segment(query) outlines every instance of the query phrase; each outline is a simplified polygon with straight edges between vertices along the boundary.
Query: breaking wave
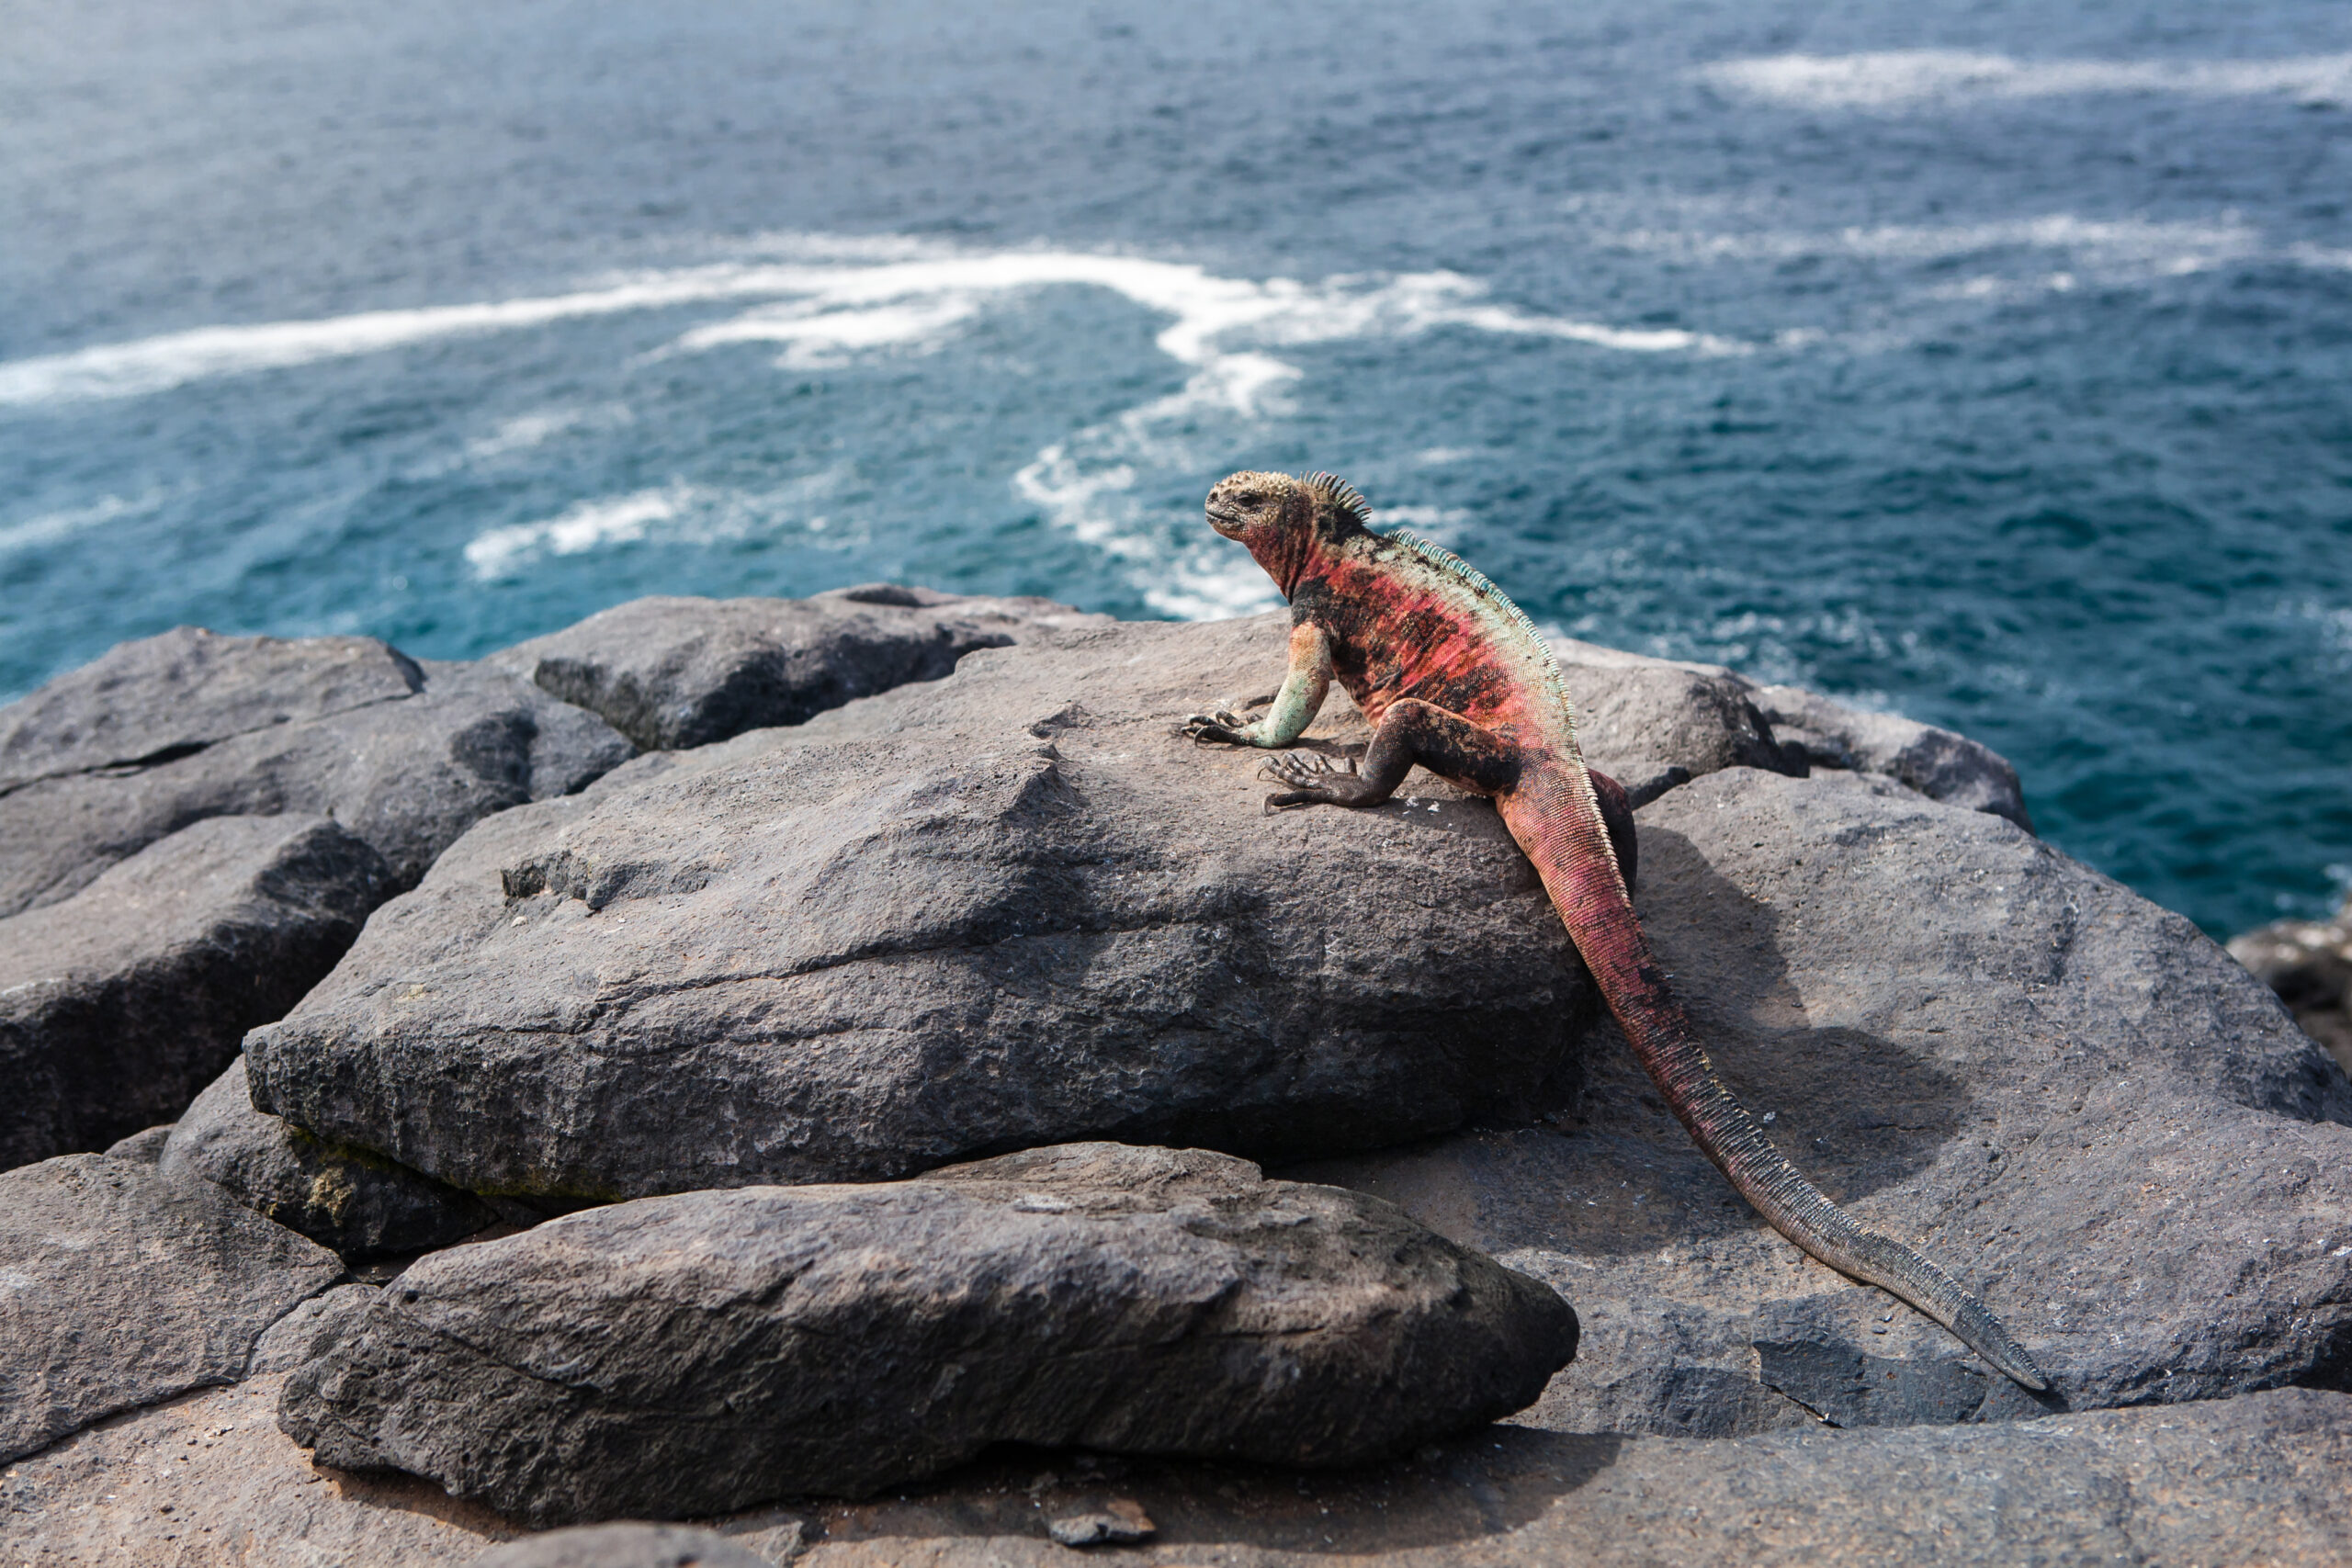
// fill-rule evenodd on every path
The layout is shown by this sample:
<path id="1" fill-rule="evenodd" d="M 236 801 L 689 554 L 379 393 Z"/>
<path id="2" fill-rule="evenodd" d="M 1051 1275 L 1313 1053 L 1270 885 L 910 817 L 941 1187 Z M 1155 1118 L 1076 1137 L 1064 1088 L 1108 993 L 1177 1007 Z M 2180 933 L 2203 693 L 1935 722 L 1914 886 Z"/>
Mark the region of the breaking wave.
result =
<path id="1" fill-rule="evenodd" d="M 1726 90 L 1804 107 L 1885 110 L 1973 100 L 2028 99 L 2091 94 L 2160 93 L 2203 98 L 2278 96 L 2304 104 L 2352 104 L 2352 54 L 2316 55 L 2270 60 L 2208 61 L 2031 61 L 1996 53 L 1939 50 L 1907 50 L 1835 55 L 1787 54 L 1716 62 L 1699 69 L 1699 78 Z"/>

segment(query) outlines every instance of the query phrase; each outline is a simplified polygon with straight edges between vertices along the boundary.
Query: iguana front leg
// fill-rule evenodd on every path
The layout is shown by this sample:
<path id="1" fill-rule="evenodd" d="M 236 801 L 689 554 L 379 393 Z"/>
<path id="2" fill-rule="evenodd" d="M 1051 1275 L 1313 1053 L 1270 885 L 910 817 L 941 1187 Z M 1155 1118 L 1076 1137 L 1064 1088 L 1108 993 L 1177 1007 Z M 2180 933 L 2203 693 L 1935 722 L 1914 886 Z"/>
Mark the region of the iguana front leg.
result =
<path id="1" fill-rule="evenodd" d="M 1310 622 L 1294 626 L 1289 641 L 1289 667 L 1283 684 L 1269 710 L 1255 721 L 1244 722 L 1237 716 L 1223 711 L 1189 716 L 1183 722 L 1183 731 L 1197 740 L 1231 743 L 1269 749 L 1288 746 L 1306 731 L 1325 701 L 1334 674 L 1328 638 L 1320 627 Z"/>

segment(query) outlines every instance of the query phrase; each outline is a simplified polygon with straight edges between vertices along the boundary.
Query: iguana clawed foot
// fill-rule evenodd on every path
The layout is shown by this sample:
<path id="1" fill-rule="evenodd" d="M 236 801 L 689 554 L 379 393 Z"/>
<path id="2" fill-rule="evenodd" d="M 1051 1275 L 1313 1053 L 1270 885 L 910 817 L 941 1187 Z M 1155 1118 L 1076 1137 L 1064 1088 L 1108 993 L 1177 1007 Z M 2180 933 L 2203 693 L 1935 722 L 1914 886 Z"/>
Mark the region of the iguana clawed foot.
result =
<path id="1" fill-rule="evenodd" d="M 1267 797 L 1264 809 L 1270 813 L 1295 806 L 1323 803 L 1348 805 L 1367 792 L 1367 782 L 1361 777 L 1355 757 L 1348 756 L 1336 765 L 1331 758 L 1321 753 L 1295 750 L 1270 759 L 1259 769 L 1259 777 L 1269 782 L 1288 785 L 1288 789 Z"/>
<path id="2" fill-rule="evenodd" d="M 1226 708 L 1219 708 L 1211 713 L 1189 715 L 1182 723 L 1180 730 L 1198 743 L 1248 744 L 1250 739 L 1246 733 L 1250 721 Z"/>

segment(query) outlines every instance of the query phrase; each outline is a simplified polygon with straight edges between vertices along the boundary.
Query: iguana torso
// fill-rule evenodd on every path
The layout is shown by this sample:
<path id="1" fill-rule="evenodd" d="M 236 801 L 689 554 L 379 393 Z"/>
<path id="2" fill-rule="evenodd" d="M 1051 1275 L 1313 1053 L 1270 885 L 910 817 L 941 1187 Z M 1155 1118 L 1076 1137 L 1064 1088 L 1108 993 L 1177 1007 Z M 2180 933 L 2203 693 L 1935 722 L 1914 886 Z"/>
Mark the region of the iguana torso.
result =
<path id="1" fill-rule="evenodd" d="M 1360 767 L 1338 772 L 1320 754 L 1292 752 L 1269 761 L 1265 773 L 1287 788 L 1267 797 L 1269 810 L 1319 803 L 1364 807 L 1386 800 L 1415 764 L 1492 799 L 1535 869 L 1630 1044 L 1698 1145 L 1772 1225 L 1816 1258 L 1854 1277 L 1883 1286 L 1943 1323 L 2003 1372 L 2032 1390 L 2047 1386 L 2031 1359 L 1979 1300 L 1908 1247 L 1862 1228 L 1789 1165 L 1720 1080 L 1653 957 L 1632 906 L 1634 828 L 1624 792 L 1581 761 L 1570 705 L 1550 650 L 1525 615 L 1486 579 L 1447 552 L 1408 536 L 1371 534 L 1361 497 L 1335 477 L 1240 472 L 1218 483 L 1207 500 L 1211 526 L 1248 547 L 1293 605 L 1289 671 L 1268 714 L 1251 722 L 1223 711 L 1185 721 L 1195 739 L 1279 749 L 1300 737 L 1337 679 L 1375 728 Z"/>

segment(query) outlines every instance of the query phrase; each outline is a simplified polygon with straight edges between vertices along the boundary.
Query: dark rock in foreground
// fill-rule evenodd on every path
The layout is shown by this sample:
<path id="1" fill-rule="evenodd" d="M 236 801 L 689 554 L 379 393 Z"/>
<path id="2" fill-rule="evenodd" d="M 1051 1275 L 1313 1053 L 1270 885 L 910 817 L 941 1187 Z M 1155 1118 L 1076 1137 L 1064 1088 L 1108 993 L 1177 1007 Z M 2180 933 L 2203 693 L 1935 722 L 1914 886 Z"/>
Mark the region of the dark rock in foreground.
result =
<path id="1" fill-rule="evenodd" d="M 471 1568 L 775 1568 L 773 1562 L 708 1531 L 682 1526 L 633 1523 L 616 1523 L 559 1529 L 494 1548 L 476 1560 Z"/>
<path id="2" fill-rule="evenodd" d="M 1082 1144 L 1007 1156 L 902 1183 L 695 1193 L 594 1211 L 419 1262 L 287 1384 L 280 1421 L 326 1465 L 415 1472 L 537 1525 L 626 1515 L 693 1516 L 803 1492 L 855 1494 L 931 1474 L 1002 1441 L 1319 1466 L 1362 1463 L 1521 1407 L 1575 1351 L 1576 1315 L 1552 1291 L 1444 1243 L 1378 1201 L 1329 1189 L 1267 1182 L 1248 1164 L 1208 1153 Z"/>
<path id="3" fill-rule="evenodd" d="M 345 962 L 288 1017 L 246 1042 L 255 1103 L 324 1137 L 365 1146 L 474 1192 L 600 1198 L 766 1182 L 883 1179 L 1010 1147 L 1089 1137 L 1215 1146 L 1257 1157 L 1295 1157 L 1387 1145 L 1557 1096 L 1570 1043 L 1597 1009 L 1589 979 L 1529 867 L 1490 807 L 1429 780 L 1378 811 L 1261 814 L 1260 757 L 1193 745 L 1175 722 L 1249 667 L 1281 667 L 1282 632 L 1264 620 L 1204 626 L 1107 624 L 968 657 L 954 676 L 689 753 L 640 758 L 577 798 L 517 808 L 486 822 L 444 857 L 421 888 L 379 910 Z M 1321 734 L 1363 733 L 1341 703 Z"/>
<path id="4" fill-rule="evenodd" d="M 484 1201 L 366 1150 L 332 1145 L 252 1107 L 244 1062 L 241 1056 L 185 1112 L 164 1145 L 158 1167 L 168 1179 L 209 1180 L 257 1213 L 352 1259 L 447 1246 L 492 1224 L 497 1217 Z"/>
<path id="5" fill-rule="evenodd" d="M 442 849 L 485 814 L 574 791 L 631 754 L 631 745 L 600 720 L 512 676 L 474 664 L 420 663 L 371 638 L 230 638 L 186 628 L 119 647 L 92 665 L 62 676 L 0 713 L 10 783 L 0 783 L 0 916 L 68 898 L 110 866 L 197 821 L 216 817 L 298 813 L 330 816 L 380 853 L 391 872 L 390 891 L 413 885 Z"/>
<path id="6" fill-rule="evenodd" d="M 2352 1071 L 2352 899 L 2348 900 L 2331 921 L 2281 920 L 2232 939 L 2228 951 L 2279 996 L 2309 1035 L 2326 1048 L 2347 1071 Z"/>
<path id="7" fill-rule="evenodd" d="M 2352 1082 L 2294 1028 L 2274 998 L 2192 926 L 1988 814 L 1935 805 L 1882 780 L 1824 773 L 1804 782 L 1734 769 L 1674 791 L 1641 813 L 1643 920 L 1722 1074 L 1799 1167 L 1865 1221 L 1917 1245 L 1982 1292 L 2074 1407 L 2204 1400 L 2279 1384 L 2340 1385 L 2352 1362 Z M 1972 1359 L 1943 1330 L 1882 1292 L 1848 1283 L 1764 1227 L 1667 1113 L 1619 1041 L 1596 1040 L 1583 1105 L 1548 1128 L 1482 1134 L 1286 1172 L 1377 1192 L 1442 1232 L 1569 1292 L 1586 1324 L 1586 1347 L 1532 1417 L 1565 1430 L 1717 1436 L 1815 1424 L 1883 1425 L 2034 1416 L 2044 1407 Z"/>
<path id="8" fill-rule="evenodd" d="M 333 966 L 387 890 L 387 869 L 374 851 L 334 822 L 314 817 L 210 818 L 146 848 L 62 903 L 0 919 L 0 1166 L 16 1166 L 66 1152 L 98 1148 L 173 1116 L 234 1056 L 245 1030 L 281 1015 Z"/>
<path id="9" fill-rule="evenodd" d="M 167 1181 L 149 1168 L 97 1155 L 75 1155 L 0 1174 L 0 1463 L 31 1452 L 105 1416 L 243 1375 L 254 1343 L 277 1318 L 339 1277 L 343 1266 L 332 1254 L 229 1201 L 209 1187 Z"/>
<path id="10" fill-rule="evenodd" d="M 969 597 L 890 584 L 870 584 L 798 599 L 648 597 L 621 604 L 560 631 L 493 655 L 487 662 L 533 680 L 548 693 L 597 714 L 646 750 L 703 746 L 755 728 L 800 724 L 828 709 L 904 684 L 945 677 L 964 655 L 978 649 L 1009 646 L 1052 629 L 1107 624 L 1106 618 L 1038 598 Z"/>

